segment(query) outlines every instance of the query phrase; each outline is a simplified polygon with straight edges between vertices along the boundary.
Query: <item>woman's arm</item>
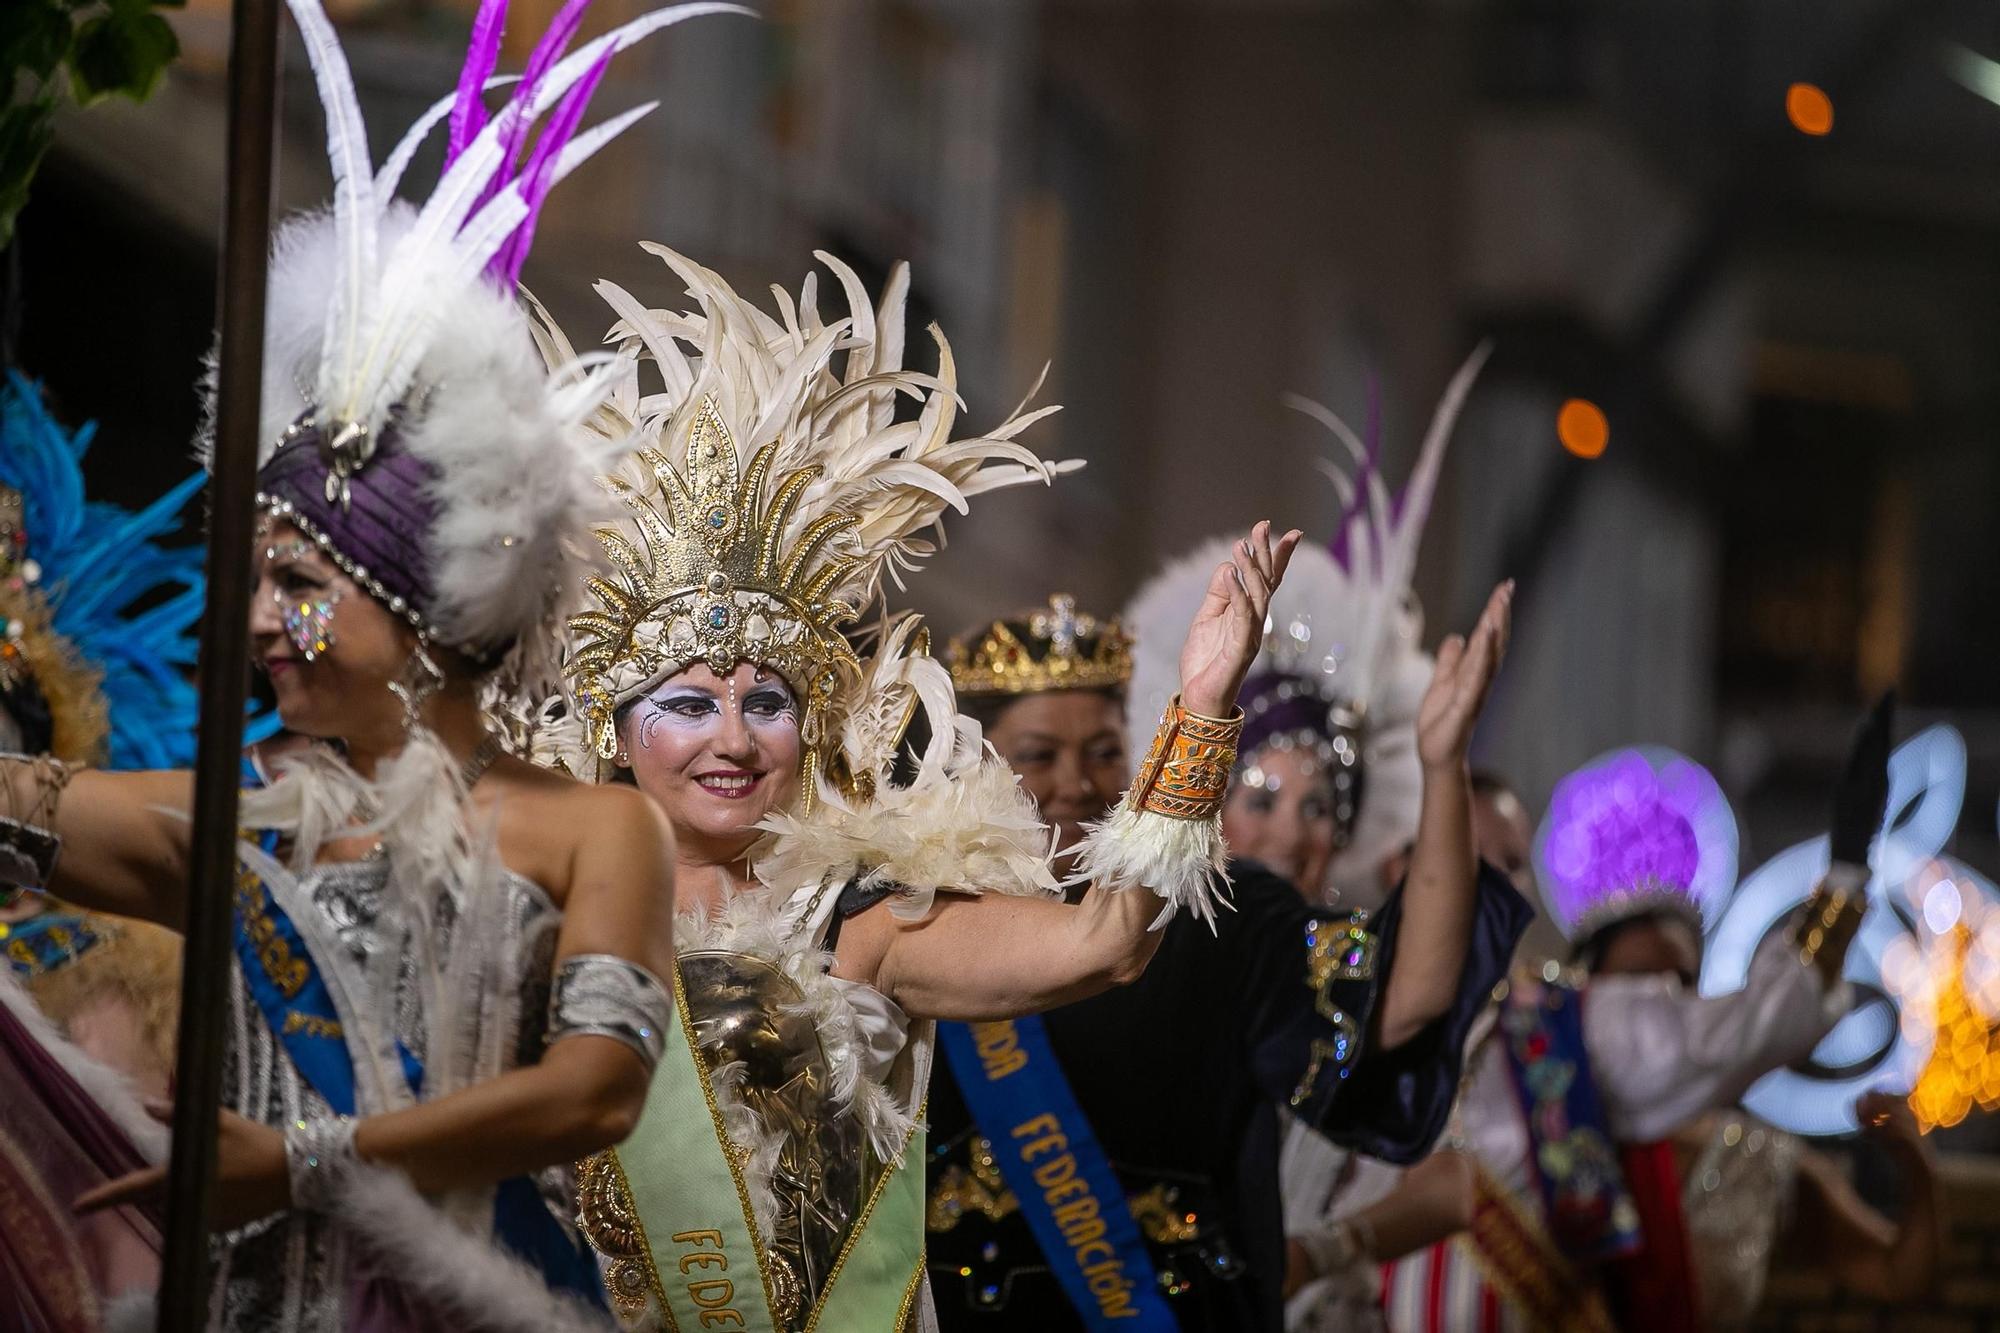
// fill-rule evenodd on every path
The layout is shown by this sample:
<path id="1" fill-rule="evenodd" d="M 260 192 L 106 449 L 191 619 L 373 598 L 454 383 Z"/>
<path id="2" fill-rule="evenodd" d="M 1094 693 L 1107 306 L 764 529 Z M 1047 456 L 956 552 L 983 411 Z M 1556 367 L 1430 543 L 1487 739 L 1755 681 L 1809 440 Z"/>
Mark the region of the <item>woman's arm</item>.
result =
<path id="1" fill-rule="evenodd" d="M 1847 944 L 1844 938 L 1806 962 L 1787 932 L 1773 932 L 1760 947 L 1743 988 L 1725 995 L 1701 995 L 1674 979 L 1656 975 L 1617 975 L 1594 978 L 1584 993 L 1583 1029 L 1594 1078 L 1614 1134 L 1622 1141 L 1649 1142 L 1665 1138 L 1707 1111 L 1732 1104 L 1763 1074 L 1806 1057 L 1848 1009 L 1852 992 L 1845 982 L 1828 982 L 1828 971 L 1836 977 Z"/>
<path id="2" fill-rule="evenodd" d="M 357 1127 L 355 1149 L 361 1160 L 394 1166 L 407 1174 L 420 1191 L 435 1192 L 488 1183 L 589 1155 L 623 1141 L 637 1123 L 650 1083 L 651 1067 L 630 1045 L 605 1035 L 557 1036 L 540 1061 L 442 1098 L 365 1120 Z M 577 830 L 555 966 L 582 955 L 610 955 L 638 965 L 670 989 L 673 967 L 673 835 L 656 803 L 632 787 L 577 788 L 562 799 L 569 827 Z"/>
<path id="3" fill-rule="evenodd" d="M 1332 1220 L 1287 1239 L 1286 1297 L 1314 1278 L 1328 1276 L 1343 1267 L 1369 1266 L 1400 1259 L 1448 1238 L 1471 1226 L 1475 1197 L 1474 1166 L 1466 1155 L 1445 1148 L 1409 1168 L 1391 1192 L 1348 1217 Z"/>
<path id="4" fill-rule="evenodd" d="M 1510 627 L 1512 581 L 1496 586 L 1469 640 L 1453 634 L 1440 645 L 1434 675 L 1418 712 L 1417 741 L 1423 774 L 1423 794 L 1418 832 L 1403 890 L 1403 922 L 1394 961 L 1377 1014 L 1379 1045 L 1390 1050 L 1410 1040 L 1450 1008 L 1460 984 L 1472 924 L 1476 873 L 1468 767 L 1469 744 L 1489 688 L 1504 656 Z"/>
<path id="5" fill-rule="evenodd" d="M 1031 1013 L 1092 995 L 1138 978 L 1159 946 L 1160 933 L 1150 929 L 1161 908 L 1154 894 L 1093 888 L 1078 905 L 1000 895 L 939 895 L 935 908 L 920 921 L 900 921 L 878 907 L 849 920 L 840 937 L 836 975 L 870 982 L 914 1016 L 982 1022 Z M 1242 683 L 1257 654 L 1270 601 L 1301 535 L 1294 529 L 1273 542 L 1270 523 L 1261 521 L 1216 570 L 1184 643 L 1180 663 L 1183 705 L 1190 713 L 1219 718 L 1233 712 Z"/>
<path id="6" fill-rule="evenodd" d="M 1832 1161 L 1807 1149 L 1799 1155 L 1796 1253 L 1814 1256 L 1838 1286 L 1868 1300 L 1894 1303 L 1911 1300 L 1930 1290 L 1943 1249 L 1945 1226 L 1943 1200 L 1931 1158 L 1905 1101 L 1879 1093 L 1869 1093 L 1856 1106 L 1865 1132 L 1881 1144 L 1900 1168 L 1903 1184 L 1902 1216 L 1895 1224 L 1864 1202 Z"/>
<path id="7" fill-rule="evenodd" d="M 83 907 L 149 920 L 178 930 L 183 924 L 192 779 L 186 771 L 112 773 L 82 768 L 68 773 L 53 759 L 0 758 L 0 813 L 28 827 L 53 833 L 60 841 L 48 883 L 37 886 Z"/>
<path id="8" fill-rule="evenodd" d="M 843 931 L 835 974 L 852 979 L 872 976 L 873 984 L 912 1016 L 973 1022 L 1015 1017 L 1063 1005 L 1138 979 L 1160 944 L 1162 932 L 1149 930 L 1160 904 L 1150 893 L 1090 891 L 1078 905 L 1007 895 L 940 895 L 932 912 L 920 921 L 904 921 L 879 908 L 855 917 Z"/>
<path id="9" fill-rule="evenodd" d="M 397 1168 L 422 1192 L 433 1193 L 484 1185 L 585 1156 L 622 1141 L 637 1123 L 648 1091 L 652 1066 L 631 1046 L 608 1036 L 578 1035 L 555 1039 L 539 1062 L 408 1108 L 365 1118 L 356 1125 L 352 1147 L 361 1161 Z M 581 955 L 608 954 L 642 966 L 667 987 L 672 975 L 672 835 L 656 806 L 634 788 L 583 788 L 550 806 L 549 824 L 576 830 L 555 966 Z M 224 1113 L 219 1154 L 216 1225 L 224 1228 L 282 1209 L 291 1203 L 283 1137 L 277 1130 Z M 113 1206 L 154 1192 L 164 1173 L 159 1167 L 111 1182 L 78 1202 L 79 1210 Z"/>

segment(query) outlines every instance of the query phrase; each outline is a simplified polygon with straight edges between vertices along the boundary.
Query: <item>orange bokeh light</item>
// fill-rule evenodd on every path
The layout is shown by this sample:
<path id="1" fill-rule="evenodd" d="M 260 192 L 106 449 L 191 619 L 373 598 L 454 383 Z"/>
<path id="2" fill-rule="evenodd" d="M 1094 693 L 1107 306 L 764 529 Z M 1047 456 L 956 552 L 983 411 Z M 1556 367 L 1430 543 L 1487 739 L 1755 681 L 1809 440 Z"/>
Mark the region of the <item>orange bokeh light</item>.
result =
<path id="1" fill-rule="evenodd" d="M 1787 91 L 1785 102 L 1786 114 L 1793 127 L 1802 133 L 1813 136 L 1824 136 L 1832 130 L 1834 115 L 1831 100 L 1823 90 L 1814 84 L 1800 82 L 1791 84 Z"/>
<path id="2" fill-rule="evenodd" d="M 1608 445 L 1609 429 L 1605 413 L 1595 404 L 1582 398 L 1573 398 L 1562 404 L 1557 417 L 1557 435 L 1564 448 L 1579 458 L 1594 459 L 1602 455 Z"/>

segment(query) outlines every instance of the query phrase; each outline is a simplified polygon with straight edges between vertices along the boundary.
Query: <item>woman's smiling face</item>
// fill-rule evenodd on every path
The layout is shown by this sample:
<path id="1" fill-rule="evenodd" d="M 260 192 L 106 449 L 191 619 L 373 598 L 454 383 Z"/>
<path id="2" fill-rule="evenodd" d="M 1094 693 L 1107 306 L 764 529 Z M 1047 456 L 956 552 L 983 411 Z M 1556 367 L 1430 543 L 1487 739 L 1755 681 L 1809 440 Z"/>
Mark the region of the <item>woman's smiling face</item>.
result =
<path id="1" fill-rule="evenodd" d="M 800 706 L 790 685 L 774 671 L 741 661 L 728 676 L 719 676 L 705 664 L 691 665 L 627 707 L 617 722 L 622 761 L 630 766 L 637 783 L 667 814 L 683 850 L 734 861 L 761 835 L 756 826 L 770 814 L 791 808 L 798 794 L 802 750 Z"/>

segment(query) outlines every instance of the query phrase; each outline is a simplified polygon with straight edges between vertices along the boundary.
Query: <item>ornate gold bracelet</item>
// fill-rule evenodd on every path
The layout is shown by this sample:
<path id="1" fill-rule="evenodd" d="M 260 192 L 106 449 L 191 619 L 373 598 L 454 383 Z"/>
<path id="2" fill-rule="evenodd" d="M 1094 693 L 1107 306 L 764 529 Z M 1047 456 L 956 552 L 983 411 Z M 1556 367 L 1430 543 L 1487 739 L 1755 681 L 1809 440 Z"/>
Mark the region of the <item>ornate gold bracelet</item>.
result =
<path id="1" fill-rule="evenodd" d="M 1239 708 L 1230 719 L 1209 718 L 1184 709 L 1177 694 L 1170 702 L 1141 769 L 1126 798 L 1127 808 L 1184 820 L 1207 820 L 1219 812 L 1228 787 L 1245 718 Z"/>

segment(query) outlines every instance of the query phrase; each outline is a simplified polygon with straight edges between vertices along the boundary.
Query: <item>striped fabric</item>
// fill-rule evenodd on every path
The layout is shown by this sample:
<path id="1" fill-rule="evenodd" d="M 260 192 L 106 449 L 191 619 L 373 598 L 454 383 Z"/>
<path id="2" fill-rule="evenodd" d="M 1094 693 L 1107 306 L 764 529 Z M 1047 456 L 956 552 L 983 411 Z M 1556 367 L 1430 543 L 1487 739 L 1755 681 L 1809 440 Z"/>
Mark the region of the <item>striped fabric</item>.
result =
<path id="1" fill-rule="evenodd" d="M 1530 1324 L 1485 1281 L 1467 1240 L 1459 1236 L 1383 1266 L 1384 1314 L 1388 1333 L 1530 1333 Z"/>

